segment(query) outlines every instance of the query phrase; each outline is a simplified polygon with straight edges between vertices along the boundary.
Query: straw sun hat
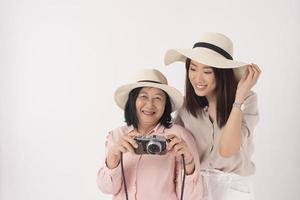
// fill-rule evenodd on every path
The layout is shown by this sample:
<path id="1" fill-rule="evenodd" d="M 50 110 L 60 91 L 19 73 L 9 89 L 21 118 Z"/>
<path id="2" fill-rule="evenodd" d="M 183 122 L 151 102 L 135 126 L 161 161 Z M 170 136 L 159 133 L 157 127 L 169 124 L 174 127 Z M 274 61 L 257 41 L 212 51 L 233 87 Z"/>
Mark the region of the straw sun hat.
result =
<path id="1" fill-rule="evenodd" d="M 226 36 L 222 34 L 209 32 L 210 33 L 205 33 L 201 35 L 198 42 L 194 44 L 193 49 L 171 49 L 166 52 L 164 60 L 165 64 L 168 65 L 174 62 L 179 61 L 185 62 L 187 58 L 206 65 L 217 68 L 224 68 L 222 69 L 232 68 L 237 79 L 239 80 L 242 76 L 243 72 L 249 64 L 239 61 L 233 60 L 233 44 L 231 40 Z"/>
<path id="2" fill-rule="evenodd" d="M 166 77 L 159 71 L 155 69 L 145 69 L 138 72 L 135 79 L 132 83 L 124 85 L 120 87 L 115 91 L 115 95 L 114 96 L 116 104 L 122 109 L 124 109 L 127 101 L 128 100 L 128 96 L 130 91 L 136 88 L 143 87 L 151 87 L 158 88 L 166 92 L 169 96 L 171 101 L 172 107 L 172 111 L 174 111 L 180 108 L 183 102 L 183 97 L 180 91 L 173 87 L 169 86 Z"/>

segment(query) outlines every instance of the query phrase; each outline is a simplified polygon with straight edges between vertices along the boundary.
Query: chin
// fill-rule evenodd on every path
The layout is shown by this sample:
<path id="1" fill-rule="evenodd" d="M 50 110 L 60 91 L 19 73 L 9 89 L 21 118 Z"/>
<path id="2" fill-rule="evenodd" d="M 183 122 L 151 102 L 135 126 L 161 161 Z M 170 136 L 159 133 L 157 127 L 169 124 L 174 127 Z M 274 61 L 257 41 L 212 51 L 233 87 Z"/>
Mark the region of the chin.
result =
<path id="1" fill-rule="evenodd" d="M 158 120 L 154 119 L 148 119 L 150 118 L 146 119 L 142 119 L 141 121 L 146 124 L 153 124 Z"/>
<path id="2" fill-rule="evenodd" d="M 195 92 L 197 96 L 201 97 L 205 97 L 207 94 L 207 92 Z"/>

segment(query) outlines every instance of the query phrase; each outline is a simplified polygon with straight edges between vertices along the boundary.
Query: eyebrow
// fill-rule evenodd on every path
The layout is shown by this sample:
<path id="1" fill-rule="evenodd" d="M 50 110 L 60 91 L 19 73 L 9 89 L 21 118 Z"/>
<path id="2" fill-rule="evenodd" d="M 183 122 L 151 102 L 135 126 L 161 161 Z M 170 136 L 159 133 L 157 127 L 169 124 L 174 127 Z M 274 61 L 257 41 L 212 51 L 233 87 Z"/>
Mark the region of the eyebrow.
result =
<path id="1" fill-rule="evenodd" d="M 154 95 L 158 95 L 164 97 L 165 96 L 164 93 L 160 92 L 161 93 L 157 93 Z"/>
<path id="2" fill-rule="evenodd" d="M 155 93 L 154 95 L 158 95 L 163 97 L 164 95 L 164 93 L 162 92 L 157 92 L 159 93 Z M 148 96 L 148 93 L 144 91 L 140 91 L 140 94 L 147 94 Z"/>
<path id="3" fill-rule="evenodd" d="M 192 62 L 189 64 L 197 67 L 199 67 L 197 65 Z"/>
<path id="4" fill-rule="evenodd" d="M 210 66 L 204 66 L 203 69 L 212 69 L 212 67 Z M 199 67 L 197 65 L 192 62 L 189 64 L 192 65 L 196 67 Z"/>

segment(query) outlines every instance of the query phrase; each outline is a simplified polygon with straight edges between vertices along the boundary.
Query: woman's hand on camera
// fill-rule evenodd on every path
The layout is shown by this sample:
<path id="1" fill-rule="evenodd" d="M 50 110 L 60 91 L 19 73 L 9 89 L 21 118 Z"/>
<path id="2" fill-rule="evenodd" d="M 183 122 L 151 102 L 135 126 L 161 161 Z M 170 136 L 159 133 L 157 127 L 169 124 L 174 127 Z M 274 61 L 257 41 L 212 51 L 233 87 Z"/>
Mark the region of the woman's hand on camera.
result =
<path id="1" fill-rule="evenodd" d="M 236 93 L 236 97 L 235 101 L 241 103 L 245 102 L 244 101 L 244 100 L 250 91 L 252 87 L 256 84 L 261 72 L 260 68 L 255 64 L 251 63 L 253 64 L 249 65 L 242 76 L 242 77 L 238 84 Z"/>
<path id="2" fill-rule="evenodd" d="M 186 171 L 188 175 L 193 173 L 195 166 L 193 155 L 191 153 L 185 141 L 181 138 L 174 135 L 168 135 L 167 138 L 171 141 L 167 144 L 167 148 L 168 150 L 172 150 L 179 156 L 184 155 L 184 158 L 186 167 Z"/>
<path id="3" fill-rule="evenodd" d="M 108 168 L 112 169 L 118 166 L 119 163 L 121 158 L 121 153 L 124 153 L 129 152 L 134 153 L 134 148 L 137 148 L 138 146 L 138 145 L 134 139 L 135 136 L 137 136 L 137 133 L 133 131 L 126 135 L 122 136 L 116 144 L 111 147 L 108 153 L 107 160 L 106 158 L 106 163 Z"/>

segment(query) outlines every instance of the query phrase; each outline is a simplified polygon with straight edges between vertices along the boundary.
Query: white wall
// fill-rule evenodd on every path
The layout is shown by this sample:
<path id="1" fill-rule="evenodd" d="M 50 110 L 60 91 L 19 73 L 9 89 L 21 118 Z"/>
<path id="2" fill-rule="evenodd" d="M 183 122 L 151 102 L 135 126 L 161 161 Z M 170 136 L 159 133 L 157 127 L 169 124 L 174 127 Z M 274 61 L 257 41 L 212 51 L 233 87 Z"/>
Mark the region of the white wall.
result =
<path id="1" fill-rule="evenodd" d="M 235 58 L 245 61 L 259 64 L 263 72 L 256 90 L 259 96 L 261 119 L 255 133 L 256 152 L 254 158 L 257 165 L 257 172 L 255 176 L 255 185 L 257 200 L 267 200 L 297 199 L 300 173 L 299 134 L 297 127 L 299 116 L 299 86 L 300 14 L 299 10 L 300 2 L 296 0 L 208 1 L 185 1 L 171 0 L 133 1 L 65 0 L 0 0 L 0 7 L 0 200 L 7 200 L 61 200 L 65 199 L 82 200 L 111 199 L 109 195 L 102 194 L 97 188 L 95 183 L 96 173 L 103 157 L 105 136 L 107 131 L 123 123 L 123 112 L 115 106 L 112 95 L 115 89 L 122 84 L 127 83 L 138 69 L 146 67 L 156 67 L 168 76 L 170 84 L 183 91 L 184 77 L 183 65 L 177 64 L 167 68 L 163 66 L 163 56 L 166 49 L 175 47 L 190 48 L 202 31 L 217 31 L 227 34 L 235 43 Z"/>

